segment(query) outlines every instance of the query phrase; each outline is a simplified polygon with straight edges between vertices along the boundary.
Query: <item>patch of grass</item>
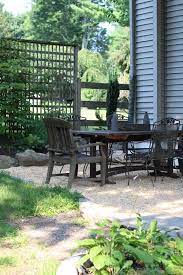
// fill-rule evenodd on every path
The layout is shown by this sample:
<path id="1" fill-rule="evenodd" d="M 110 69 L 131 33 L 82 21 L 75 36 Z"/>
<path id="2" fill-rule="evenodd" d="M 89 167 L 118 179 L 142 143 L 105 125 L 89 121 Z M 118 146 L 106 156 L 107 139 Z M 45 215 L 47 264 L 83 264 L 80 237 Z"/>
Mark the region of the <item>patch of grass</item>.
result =
<path id="1" fill-rule="evenodd" d="M 18 229 L 16 227 L 12 226 L 9 224 L 3 221 L 0 221 L 0 240 L 8 237 L 16 237 L 18 234 Z"/>
<path id="2" fill-rule="evenodd" d="M 12 247 L 10 248 L 15 247 L 20 247 L 26 244 L 27 242 L 27 238 L 21 232 L 18 228 L 9 224 L 4 222 L 0 222 L 0 247 Z"/>
<path id="3" fill-rule="evenodd" d="M 0 257 L 0 266 L 14 266 L 16 263 L 16 261 L 15 257 L 7 256 L 3 256 L 5 257 Z"/>
<path id="4" fill-rule="evenodd" d="M 40 267 L 38 273 L 38 275 L 55 275 L 59 264 L 58 261 L 51 259 L 47 259 Z"/>
<path id="5" fill-rule="evenodd" d="M 5 220 L 14 219 L 18 217 L 39 216 L 54 216 L 62 212 L 66 212 L 70 210 L 77 210 L 79 207 L 79 199 L 81 196 L 78 192 L 70 192 L 68 189 L 59 187 L 50 188 L 48 187 L 35 187 L 33 184 L 27 183 L 19 179 L 10 176 L 4 173 L 0 173 L 0 220 Z"/>
<path id="6" fill-rule="evenodd" d="M 78 217 L 74 219 L 73 222 L 75 225 L 80 225 L 78 226 L 84 227 L 88 225 L 90 223 L 82 217 Z"/>

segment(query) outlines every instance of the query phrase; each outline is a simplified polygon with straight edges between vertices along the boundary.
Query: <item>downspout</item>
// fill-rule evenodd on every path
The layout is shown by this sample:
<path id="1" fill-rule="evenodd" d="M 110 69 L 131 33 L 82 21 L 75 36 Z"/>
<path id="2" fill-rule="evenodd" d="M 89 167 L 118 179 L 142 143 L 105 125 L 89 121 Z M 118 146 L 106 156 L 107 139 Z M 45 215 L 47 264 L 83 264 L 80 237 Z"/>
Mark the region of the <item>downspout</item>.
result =
<path id="1" fill-rule="evenodd" d="M 164 118 L 165 116 L 165 59 L 164 61 L 165 55 L 165 28 L 164 24 L 165 10 L 165 1 L 163 0 L 154 0 L 154 99 L 153 103 L 154 109 L 154 121 L 160 120 Z"/>

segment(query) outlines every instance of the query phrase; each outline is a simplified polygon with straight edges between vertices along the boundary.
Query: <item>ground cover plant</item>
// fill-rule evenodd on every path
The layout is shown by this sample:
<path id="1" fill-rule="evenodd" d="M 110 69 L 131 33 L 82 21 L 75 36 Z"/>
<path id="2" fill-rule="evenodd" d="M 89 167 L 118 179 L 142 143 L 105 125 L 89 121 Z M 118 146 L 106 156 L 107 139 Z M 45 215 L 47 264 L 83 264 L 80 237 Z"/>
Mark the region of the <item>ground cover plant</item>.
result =
<path id="1" fill-rule="evenodd" d="M 137 219 L 136 229 L 124 227 L 117 221 L 112 222 L 110 221 L 106 221 L 98 224 L 98 229 L 92 231 L 92 238 L 82 240 L 78 242 L 79 249 L 83 248 L 86 250 L 86 254 L 81 259 L 78 265 L 88 266 L 89 274 L 101 275 L 143 274 L 149 275 L 166 274 L 179 275 L 183 274 L 183 239 L 178 237 L 174 239 L 168 235 L 168 232 L 161 232 L 158 228 L 157 221 L 152 221 L 149 227 L 145 226 L 140 216 Z"/>

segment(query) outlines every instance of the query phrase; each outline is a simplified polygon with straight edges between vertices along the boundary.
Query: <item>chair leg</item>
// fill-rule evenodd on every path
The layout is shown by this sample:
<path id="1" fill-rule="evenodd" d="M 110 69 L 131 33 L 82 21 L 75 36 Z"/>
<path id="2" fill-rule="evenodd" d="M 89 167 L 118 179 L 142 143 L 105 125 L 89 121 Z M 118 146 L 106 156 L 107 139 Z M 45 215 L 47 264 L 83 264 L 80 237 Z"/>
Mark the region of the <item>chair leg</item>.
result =
<path id="1" fill-rule="evenodd" d="M 126 171 L 128 179 L 128 181 L 127 185 L 129 186 L 130 182 L 130 173 L 129 169 L 131 168 L 131 162 L 128 163 L 128 161 L 126 158 Z"/>
<path id="2" fill-rule="evenodd" d="M 103 160 L 101 163 L 101 181 L 100 186 L 102 186 L 106 184 L 106 176 L 107 178 L 106 171 L 106 160 Z"/>
<path id="3" fill-rule="evenodd" d="M 76 162 L 76 158 L 74 157 L 73 157 L 70 164 L 70 171 L 69 176 L 68 183 L 67 187 L 70 188 L 72 187 L 72 182 L 74 181 L 76 169 L 76 164 L 77 166 Z"/>
<path id="4" fill-rule="evenodd" d="M 53 155 L 51 152 L 49 155 L 49 161 L 48 166 L 47 175 L 46 179 L 45 184 L 49 184 L 51 176 L 52 176 L 53 169 L 54 165 Z"/>
<path id="5" fill-rule="evenodd" d="M 76 164 L 75 175 L 75 179 L 78 175 L 78 164 Z"/>

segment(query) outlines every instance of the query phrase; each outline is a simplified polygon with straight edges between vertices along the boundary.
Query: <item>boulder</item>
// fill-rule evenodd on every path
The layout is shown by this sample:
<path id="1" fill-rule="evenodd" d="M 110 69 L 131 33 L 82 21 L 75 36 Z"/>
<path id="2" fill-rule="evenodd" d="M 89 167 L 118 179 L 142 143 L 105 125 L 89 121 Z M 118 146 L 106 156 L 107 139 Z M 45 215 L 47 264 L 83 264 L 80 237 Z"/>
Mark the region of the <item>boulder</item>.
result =
<path id="1" fill-rule="evenodd" d="M 37 153 L 33 150 L 27 150 L 21 153 L 18 153 L 17 152 L 16 157 L 18 161 L 20 166 L 43 166 L 48 164 L 48 155 L 46 154 L 41 153 Z"/>
<path id="2" fill-rule="evenodd" d="M 16 159 L 9 156 L 4 155 L 0 155 L 0 169 L 7 169 L 13 166 L 18 166 L 18 161 Z"/>

